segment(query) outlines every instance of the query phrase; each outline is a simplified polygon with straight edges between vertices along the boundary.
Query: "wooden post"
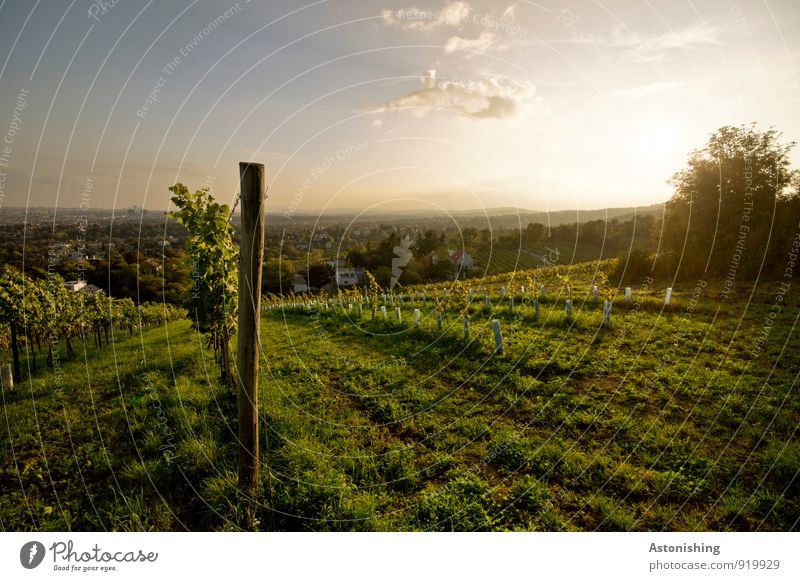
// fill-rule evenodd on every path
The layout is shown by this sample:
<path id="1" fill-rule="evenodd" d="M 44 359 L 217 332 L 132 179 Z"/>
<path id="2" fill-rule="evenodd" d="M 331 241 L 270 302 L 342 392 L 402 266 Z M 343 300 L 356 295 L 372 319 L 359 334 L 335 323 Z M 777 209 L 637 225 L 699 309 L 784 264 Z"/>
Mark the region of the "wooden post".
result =
<path id="1" fill-rule="evenodd" d="M 17 333 L 17 329 L 15 321 L 12 316 L 10 323 L 10 332 L 13 366 L 13 380 L 20 384 L 21 381 L 21 368 Z"/>
<path id="2" fill-rule="evenodd" d="M 2 364 L 1 369 L 2 373 L 0 375 L 0 383 L 4 389 L 11 391 L 13 390 L 14 384 L 11 364 Z"/>
<path id="3" fill-rule="evenodd" d="M 241 202 L 241 237 L 239 279 L 237 373 L 240 456 L 239 461 L 239 483 L 242 488 L 251 488 L 258 480 L 259 458 L 258 411 L 258 390 L 261 286 L 264 243 L 264 164 L 239 163 Z"/>

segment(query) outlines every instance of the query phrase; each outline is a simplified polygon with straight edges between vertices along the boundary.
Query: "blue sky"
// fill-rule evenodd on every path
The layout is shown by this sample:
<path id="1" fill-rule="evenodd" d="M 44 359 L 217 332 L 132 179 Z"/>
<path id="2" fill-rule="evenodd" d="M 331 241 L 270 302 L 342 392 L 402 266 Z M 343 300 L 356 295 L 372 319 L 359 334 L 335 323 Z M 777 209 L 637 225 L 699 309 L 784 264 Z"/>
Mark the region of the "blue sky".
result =
<path id="1" fill-rule="evenodd" d="M 4 173 L 2 206 L 76 207 L 90 182 L 92 207 L 127 207 L 135 204 L 156 210 L 168 209 L 168 185 L 181 180 L 193 189 L 208 184 L 220 199 L 232 200 L 237 188 L 237 161 L 266 162 L 272 210 L 419 207 L 434 211 L 515 205 L 536 210 L 638 205 L 662 202 L 671 195 L 666 181 L 718 126 L 753 122 L 782 129 L 786 140 L 800 140 L 800 47 L 793 30 L 800 16 L 798 2 L 606 2 L 352 1 L 284 2 L 136 1 L 12 2 L 0 3 L 0 133 L 13 132 Z"/>

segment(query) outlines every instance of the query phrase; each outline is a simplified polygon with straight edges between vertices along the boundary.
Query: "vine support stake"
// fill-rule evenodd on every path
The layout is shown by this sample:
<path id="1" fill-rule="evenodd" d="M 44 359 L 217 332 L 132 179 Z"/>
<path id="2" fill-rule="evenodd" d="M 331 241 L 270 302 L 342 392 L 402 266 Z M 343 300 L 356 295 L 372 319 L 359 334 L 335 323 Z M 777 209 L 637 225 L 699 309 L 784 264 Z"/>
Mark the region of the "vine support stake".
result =
<path id="1" fill-rule="evenodd" d="M 258 386 L 261 284 L 264 247 L 264 203 L 265 185 L 263 164 L 241 162 L 239 166 L 241 201 L 241 235 L 239 283 L 237 369 L 239 432 L 240 453 L 239 460 L 239 483 L 242 488 L 249 489 L 258 481 L 259 457 L 258 414 Z"/>

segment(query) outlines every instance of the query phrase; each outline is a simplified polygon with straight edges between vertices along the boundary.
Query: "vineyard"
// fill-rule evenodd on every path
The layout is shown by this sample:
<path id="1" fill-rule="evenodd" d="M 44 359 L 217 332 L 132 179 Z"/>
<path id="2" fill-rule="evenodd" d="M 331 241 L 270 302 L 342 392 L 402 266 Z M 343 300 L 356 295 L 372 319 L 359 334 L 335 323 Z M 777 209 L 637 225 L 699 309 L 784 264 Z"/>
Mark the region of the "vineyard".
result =
<path id="1" fill-rule="evenodd" d="M 598 260 L 603 249 L 599 247 L 591 247 L 584 245 L 574 245 L 572 246 L 560 246 L 556 248 L 545 246 L 522 249 L 511 249 L 494 247 L 489 250 L 476 253 L 475 258 L 480 267 L 480 271 L 490 275 L 502 274 L 519 270 L 532 269 L 542 265 L 544 259 L 554 263 L 571 264 Z"/>
<path id="2" fill-rule="evenodd" d="M 798 307 L 788 295 L 779 316 L 771 317 L 777 283 L 724 291 L 723 282 L 672 288 L 646 280 L 628 288 L 611 286 L 603 273 L 615 269 L 613 260 L 527 270 L 479 279 L 387 291 L 376 286 L 329 295 L 264 297 L 259 406 L 263 459 L 256 492 L 243 495 L 236 482 L 236 397 L 214 368 L 214 351 L 188 321 L 174 319 L 159 327 L 135 326 L 137 333 L 110 333 L 115 364 L 104 361 L 105 346 L 88 336 L 99 330 L 126 327 L 115 300 L 100 308 L 105 318 L 88 314 L 71 336 L 80 338 L 80 357 L 60 362 L 63 388 L 54 392 L 54 368 L 39 368 L 14 392 L 3 391 L 7 422 L 4 432 L 0 526 L 7 529 L 237 530 L 246 525 L 265 530 L 789 530 L 797 526 L 800 460 L 797 432 L 800 413 L 794 382 L 800 345 L 792 317 Z M 25 316 L 48 318 L 47 299 Z M 34 340 L 21 356 L 24 370 L 33 354 Z M 158 323 L 174 318 L 162 311 Z"/>
<path id="3" fill-rule="evenodd" d="M 61 276 L 53 275 L 41 280 L 34 279 L 6 266 L 0 275 L 0 346 L 12 355 L 15 381 L 20 381 L 22 374 L 19 353 L 24 350 L 27 354 L 26 363 L 34 373 L 41 362 L 37 356 L 46 349 L 45 365 L 52 370 L 56 365 L 54 357 L 62 343 L 67 358 L 76 358 L 75 343 L 80 342 L 82 350 L 90 339 L 97 348 L 109 345 L 109 334 L 123 330 L 132 335 L 135 329 L 148 329 L 186 316 L 186 311 L 168 304 L 145 303 L 137 307 L 131 299 L 113 299 L 102 293 L 87 293 L 70 291 Z"/>

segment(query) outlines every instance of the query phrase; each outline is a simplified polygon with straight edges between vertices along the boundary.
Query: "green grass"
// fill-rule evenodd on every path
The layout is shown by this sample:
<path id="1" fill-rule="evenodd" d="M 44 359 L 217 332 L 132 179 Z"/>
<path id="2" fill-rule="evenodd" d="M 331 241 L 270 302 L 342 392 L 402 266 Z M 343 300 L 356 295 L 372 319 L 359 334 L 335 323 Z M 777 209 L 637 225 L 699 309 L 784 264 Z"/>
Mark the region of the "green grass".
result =
<path id="1" fill-rule="evenodd" d="M 412 328 L 411 306 L 404 306 L 404 322 L 373 320 L 352 321 L 335 311 L 317 314 L 300 309 L 267 311 L 262 319 L 263 355 L 260 393 L 262 473 L 257 495 L 247 498 L 236 488 L 235 403 L 231 392 L 218 384 L 216 364 L 185 321 L 118 340 L 110 347 L 61 364 L 66 381 L 61 395 L 54 387 L 54 372 L 45 369 L 4 396 L 0 525 L 4 530 L 237 530 L 250 521 L 265 530 L 793 530 L 800 512 L 800 448 L 797 443 L 800 408 L 796 383 L 800 338 L 792 325 L 799 307 L 793 296 L 773 326 L 763 351 L 753 354 L 753 345 L 772 304 L 775 286 L 764 284 L 747 305 L 747 292 L 720 304 L 710 287 L 690 317 L 686 316 L 689 289 L 676 288 L 675 306 L 661 309 L 663 290 L 646 292 L 637 310 L 616 301 L 610 330 L 600 330 L 601 307 L 576 295 L 574 320 L 567 321 L 553 284 L 552 289 L 536 320 L 531 307 L 471 306 L 472 338 L 465 343 L 458 315 L 447 313 L 444 333 L 438 332 L 428 305 L 420 328 Z M 489 320 L 500 318 L 507 350 L 495 354 Z"/>

